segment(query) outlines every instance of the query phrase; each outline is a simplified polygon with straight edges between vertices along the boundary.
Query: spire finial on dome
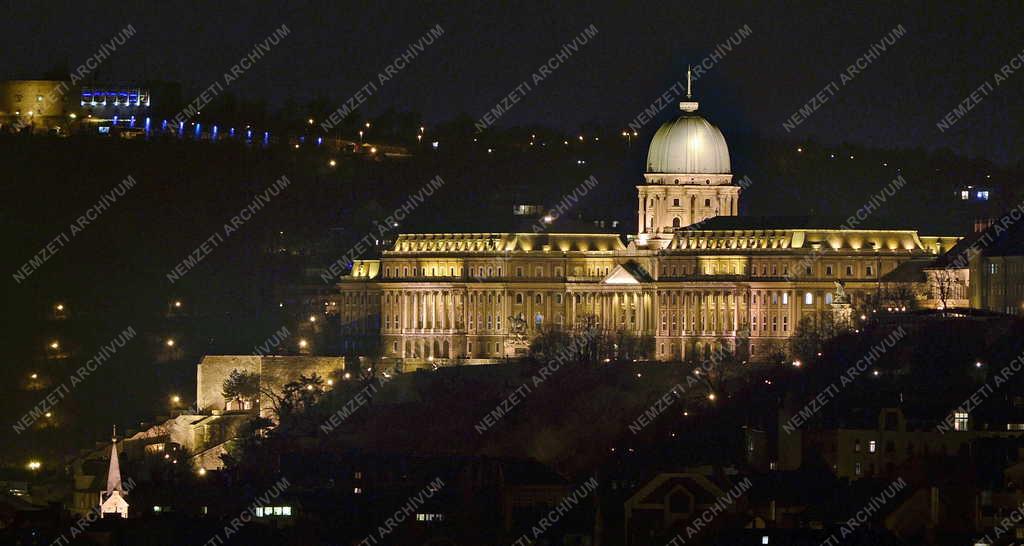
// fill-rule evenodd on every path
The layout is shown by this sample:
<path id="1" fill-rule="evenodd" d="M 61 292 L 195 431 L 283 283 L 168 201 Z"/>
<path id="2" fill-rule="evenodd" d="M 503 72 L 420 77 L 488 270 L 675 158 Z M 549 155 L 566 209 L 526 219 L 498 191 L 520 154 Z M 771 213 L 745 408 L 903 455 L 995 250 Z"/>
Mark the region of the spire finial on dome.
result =
<path id="1" fill-rule="evenodd" d="M 692 99 L 692 66 L 688 64 L 687 73 L 686 100 L 679 103 L 680 110 L 690 113 L 696 111 L 700 104 Z"/>

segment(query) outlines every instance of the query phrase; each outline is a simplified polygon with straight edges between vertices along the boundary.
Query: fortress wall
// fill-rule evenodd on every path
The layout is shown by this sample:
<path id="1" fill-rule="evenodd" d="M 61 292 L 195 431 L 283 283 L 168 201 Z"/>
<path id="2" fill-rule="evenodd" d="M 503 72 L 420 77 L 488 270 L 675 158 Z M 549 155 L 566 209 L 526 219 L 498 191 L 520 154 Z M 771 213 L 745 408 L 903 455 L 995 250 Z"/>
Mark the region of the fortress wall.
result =
<path id="1" fill-rule="evenodd" d="M 224 380 L 229 376 L 231 371 L 236 369 L 259 374 L 261 357 L 253 355 L 209 355 L 203 357 L 197 368 L 197 381 L 196 404 L 200 411 L 211 409 L 224 410 L 225 402 L 221 393 Z"/>
<path id="2" fill-rule="evenodd" d="M 260 375 L 261 388 L 267 388 L 279 392 L 286 383 L 298 380 L 301 375 L 309 376 L 315 373 L 326 379 L 336 370 L 343 370 L 345 366 L 345 357 L 297 356 L 216 355 L 209 355 L 204 357 L 197 367 L 197 405 L 200 410 L 208 409 L 225 410 L 225 402 L 221 393 L 224 381 L 230 374 L 232 370 L 247 371 Z M 272 406 L 265 396 L 261 395 L 259 404 L 264 410 Z"/>

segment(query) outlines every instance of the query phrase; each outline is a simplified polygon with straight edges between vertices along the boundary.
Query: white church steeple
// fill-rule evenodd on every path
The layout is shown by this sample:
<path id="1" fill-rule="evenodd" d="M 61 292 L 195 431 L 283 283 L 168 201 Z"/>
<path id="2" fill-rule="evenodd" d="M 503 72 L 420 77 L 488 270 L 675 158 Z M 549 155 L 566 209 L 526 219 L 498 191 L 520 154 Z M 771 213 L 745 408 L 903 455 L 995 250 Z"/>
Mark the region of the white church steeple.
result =
<path id="1" fill-rule="evenodd" d="M 111 453 L 107 479 L 106 489 L 100 492 L 100 518 L 108 515 L 115 517 L 127 518 L 128 509 L 129 505 L 123 497 L 125 493 L 122 483 L 117 448 L 116 424 L 113 430 Z"/>

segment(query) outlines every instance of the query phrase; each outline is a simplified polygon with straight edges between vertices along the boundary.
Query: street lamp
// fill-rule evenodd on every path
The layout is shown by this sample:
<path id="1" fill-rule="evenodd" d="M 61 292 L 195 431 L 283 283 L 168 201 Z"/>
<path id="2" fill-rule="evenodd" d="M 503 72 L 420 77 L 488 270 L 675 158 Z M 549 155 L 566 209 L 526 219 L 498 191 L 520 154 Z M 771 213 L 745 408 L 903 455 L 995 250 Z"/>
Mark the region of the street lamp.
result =
<path id="1" fill-rule="evenodd" d="M 173 339 L 167 339 L 165 342 L 166 346 L 169 347 L 174 347 L 175 343 L 175 340 Z"/>

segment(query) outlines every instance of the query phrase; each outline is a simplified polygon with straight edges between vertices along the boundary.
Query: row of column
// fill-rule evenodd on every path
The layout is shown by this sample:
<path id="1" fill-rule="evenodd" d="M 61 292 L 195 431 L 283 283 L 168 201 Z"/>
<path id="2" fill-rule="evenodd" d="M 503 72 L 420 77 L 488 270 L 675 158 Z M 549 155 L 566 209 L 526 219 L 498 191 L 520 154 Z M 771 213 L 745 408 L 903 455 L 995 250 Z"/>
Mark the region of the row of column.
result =
<path id="1" fill-rule="evenodd" d="M 706 335 L 714 333 L 735 333 L 740 325 L 740 300 L 746 292 L 736 288 L 727 289 L 658 291 L 657 296 L 658 314 L 664 327 L 659 327 L 659 334 L 668 335 L 671 330 L 673 315 L 678 316 L 680 323 L 676 329 L 684 334 L 695 335 Z M 666 304 L 661 304 L 662 297 L 666 298 Z M 672 304 L 673 295 L 678 303 Z M 744 313 L 744 320 L 748 317 Z"/>

